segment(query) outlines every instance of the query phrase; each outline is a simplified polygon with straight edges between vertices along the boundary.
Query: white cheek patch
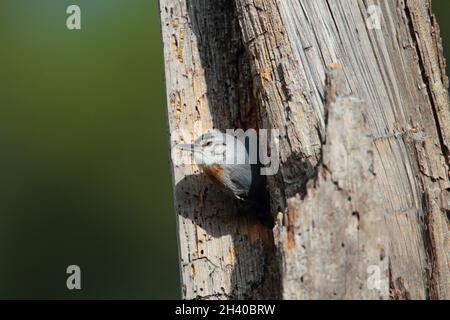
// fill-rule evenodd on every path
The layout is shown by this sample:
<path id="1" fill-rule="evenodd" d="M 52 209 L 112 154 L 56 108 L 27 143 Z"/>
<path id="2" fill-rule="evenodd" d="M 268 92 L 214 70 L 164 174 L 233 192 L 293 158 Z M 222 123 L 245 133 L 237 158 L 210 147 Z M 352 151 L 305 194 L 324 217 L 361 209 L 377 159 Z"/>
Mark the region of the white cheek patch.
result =
<path id="1" fill-rule="evenodd" d="M 223 145 L 216 145 L 212 151 L 211 149 L 211 157 L 213 157 L 215 161 L 215 163 L 220 164 L 225 164 L 226 156 L 226 147 Z"/>
<path id="2" fill-rule="evenodd" d="M 201 165 L 208 165 L 209 163 L 208 159 L 211 158 L 206 154 L 203 153 L 205 152 L 196 152 L 195 155 L 195 160 L 196 164 Z"/>
<path id="3" fill-rule="evenodd" d="M 226 146 L 222 144 L 220 145 L 216 145 L 218 146 L 214 147 L 214 154 L 218 155 L 222 155 L 224 154 L 226 150 Z"/>

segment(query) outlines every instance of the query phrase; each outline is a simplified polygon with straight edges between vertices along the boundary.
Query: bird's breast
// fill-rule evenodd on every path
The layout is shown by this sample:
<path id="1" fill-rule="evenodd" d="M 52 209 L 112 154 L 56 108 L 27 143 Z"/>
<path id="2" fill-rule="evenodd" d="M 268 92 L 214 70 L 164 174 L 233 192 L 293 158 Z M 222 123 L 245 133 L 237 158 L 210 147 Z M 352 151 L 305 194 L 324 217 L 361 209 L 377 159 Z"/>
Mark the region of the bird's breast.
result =
<path id="1" fill-rule="evenodd" d="M 223 179 L 223 175 L 224 173 L 222 168 L 218 165 L 211 165 L 213 166 L 203 167 L 203 169 L 204 173 L 217 185 L 221 187 L 225 186 L 224 185 Z"/>

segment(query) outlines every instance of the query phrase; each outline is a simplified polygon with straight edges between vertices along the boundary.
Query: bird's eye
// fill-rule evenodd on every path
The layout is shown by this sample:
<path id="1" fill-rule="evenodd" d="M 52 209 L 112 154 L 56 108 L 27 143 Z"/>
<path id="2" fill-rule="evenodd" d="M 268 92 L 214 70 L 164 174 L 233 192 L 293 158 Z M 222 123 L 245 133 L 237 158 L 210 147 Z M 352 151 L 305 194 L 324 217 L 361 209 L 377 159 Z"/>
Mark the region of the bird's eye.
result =
<path id="1" fill-rule="evenodd" d="M 205 145 L 206 146 L 211 146 L 212 145 L 212 141 L 207 141 Z"/>

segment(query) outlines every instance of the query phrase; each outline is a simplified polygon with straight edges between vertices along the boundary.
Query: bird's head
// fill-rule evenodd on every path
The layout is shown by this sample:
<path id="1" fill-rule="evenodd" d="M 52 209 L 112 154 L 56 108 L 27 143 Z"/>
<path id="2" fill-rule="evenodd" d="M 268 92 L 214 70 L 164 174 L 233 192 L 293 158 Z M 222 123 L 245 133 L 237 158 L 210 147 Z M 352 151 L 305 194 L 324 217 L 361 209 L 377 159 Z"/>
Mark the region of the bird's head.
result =
<path id="1" fill-rule="evenodd" d="M 195 162 L 201 167 L 209 167 L 213 165 L 232 164 L 240 164 L 245 163 L 247 156 L 247 152 L 242 142 L 234 136 L 215 130 L 213 130 L 202 135 L 191 144 L 179 144 L 175 146 L 178 148 L 190 152 L 193 154 Z"/>

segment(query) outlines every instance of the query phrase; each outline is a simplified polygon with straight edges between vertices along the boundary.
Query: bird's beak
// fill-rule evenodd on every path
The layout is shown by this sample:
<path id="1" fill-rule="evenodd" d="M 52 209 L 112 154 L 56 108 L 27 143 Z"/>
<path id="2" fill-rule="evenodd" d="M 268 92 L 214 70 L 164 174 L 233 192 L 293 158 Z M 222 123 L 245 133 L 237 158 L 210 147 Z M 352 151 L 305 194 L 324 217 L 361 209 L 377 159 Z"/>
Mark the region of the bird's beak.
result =
<path id="1" fill-rule="evenodd" d="M 179 144 L 175 146 L 176 148 L 187 151 L 194 152 L 196 148 L 195 144 Z"/>

